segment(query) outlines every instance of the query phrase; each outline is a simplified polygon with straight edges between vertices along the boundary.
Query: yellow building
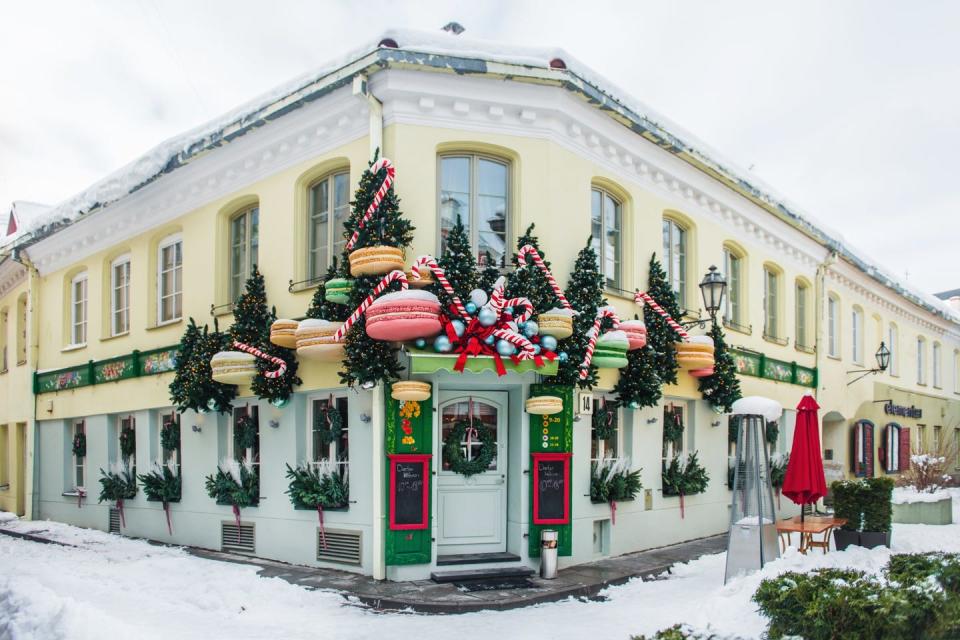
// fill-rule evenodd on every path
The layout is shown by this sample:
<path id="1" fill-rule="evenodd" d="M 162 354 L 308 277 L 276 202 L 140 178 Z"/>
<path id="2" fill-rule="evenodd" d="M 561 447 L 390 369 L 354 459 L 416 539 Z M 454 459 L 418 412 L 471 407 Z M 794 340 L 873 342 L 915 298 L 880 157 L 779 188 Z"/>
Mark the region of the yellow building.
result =
<path id="1" fill-rule="evenodd" d="M 439 253 L 455 200 L 466 214 L 475 250 L 509 258 L 518 239 L 532 222 L 559 282 L 566 283 L 577 253 L 591 235 L 607 239 L 598 246 L 608 285 L 606 296 L 624 319 L 639 313 L 632 292 L 646 289 L 648 258 L 657 254 L 690 317 L 702 316 L 698 281 L 710 265 L 717 265 L 730 283 L 722 318 L 740 370 L 743 394 L 769 396 L 787 408 L 773 451 L 790 449 L 795 405 L 806 390 L 814 391 L 822 408 L 827 463 L 848 460 L 860 421 L 877 399 L 906 403 L 896 393 L 927 394 L 945 408 L 940 438 L 953 437 L 960 389 L 960 319 L 950 308 L 907 291 L 689 138 L 564 55 L 505 49 L 496 53 L 456 36 L 395 31 L 357 57 L 264 98 L 242 116 L 209 124 L 149 152 L 128 171 L 109 177 L 40 218 L 19 253 L 29 272 L 15 291 L 28 291 L 37 318 L 36 435 L 23 436 L 35 446 L 33 514 L 104 529 L 115 525 L 108 506 L 95 503 L 98 472 L 118 460 L 119 431 L 135 428 L 137 468 L 146 469 L 163 454 L 158 431 L 174 412 L 168 395 L 173 352 L 189 319 L 229 326 L 233 302 L 253 263 L 259 265 L 279 317 L 302 318 L 330 260 L 342 248 L 342 220 L 362 173 L 377 148 L 397 166 L 396 191 L 417 232 L 407 258 Z M 240 412 L 257 409 L 261 503 L 244 511 L 238 530 L 228 507 L 213 504 L 202 485 L 221 459 L 234 456 L 232 433 L 238 413 L 181 415 L 183 499 L 172 507 L 176 535 L 168 534 L 158 505 L 138 496 L 126 502 L 126 533 L 178 543 L 235 550 L 293 562 L 352 568 L 381 578 L 418 579 L 459 566 L 464 554 L 486 554 L 490 565 L 536 566 L 538 530 L 531 485 L 536 421 L 522 411 L 525 398 L 540 392 L 535 373 L 452 373 L 414 355 L 405 361 L 415 378 L 433 383 L 432 407 L 414 425 L 421 453 L 431 454 L 425 529 L 404 533 L 391 520 L 393 431 L 398 409 L 385 389 L 347 390 L 340 385 L 336 365 L 301 361 L 302 384 L 287 407 L 273 407 L 241 388 Z M 563 565 L 723 532 L 729 516 L 727 423 L 702 400 L 694 379 L 683 372 L 656 407 L 618 410 L 616 436 L 594 439 L 586 414 L 575 422 L 572 391 L 556 433 L 570 441 L 569 508 L 560 526 Z M 350 506 L 325 518 L 340 554 L 322 548 L 315 513 L 294 510 L 287 498 L 284 465 L 337 459 L 350 469 Z M 499 463 L 470 480 L 445 469 L 441 441 L 459 413 L 477 403 L 496 427 Z M 705 492 L 685 499 L 661 494 L 662 423 L 680 417 L 685 431 L 672 452 L 698 453 L 712 480 Z M 643 478 L 642 498 L 619 506 L 614 524 L 609 505 L 590 503 L 590 461 L 607 457 L 628 458 Z M 332 397 L 346 414 L 346 439 L 326 449 L 314 446 L 311 424 Z M 894 364 L 875 378 L 852 383 L 851 369 L 869 369 L 880 340 L 891 346 Z M 6 394 L 29 397 L 30 381 L 9 374 L 0 380 Z M 593 397 L 613 400 L 617 372 L 605 371 Z M 74 456 L 70 445 L 79 432 L 86 438 L 86 455 Z M 33 411 L 0 420 L 0 424 L 32 424 Z M 0 308 L 21 293 L 4 293 Z"/>

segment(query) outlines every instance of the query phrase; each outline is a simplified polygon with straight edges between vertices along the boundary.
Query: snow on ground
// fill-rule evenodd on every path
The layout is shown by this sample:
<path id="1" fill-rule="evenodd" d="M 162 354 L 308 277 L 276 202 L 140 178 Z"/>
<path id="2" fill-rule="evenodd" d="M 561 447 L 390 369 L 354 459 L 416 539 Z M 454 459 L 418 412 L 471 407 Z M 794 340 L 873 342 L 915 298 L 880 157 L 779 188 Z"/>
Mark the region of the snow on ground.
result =
<path id="1" fill-rule="evenodd" d="M 750 599 L 762 579 L 786 571 L 841 566 L 879 572 L 892 551 L 854 547 L 842 552 L 799 554 L 794 548 L 759 572 L 723 583 L 725 554 L 713 554 L 675 567 L 665 579 L 633 582 L 606 590 L 604 602 L 565 601 L 510 611 L 465 614 L 457 617 L 374 612 L 350 602 L 335 592 L 310 591 L 275 578 L 259 578 L 255 567 L 190 557 L 185 551 L 52 522 L 7 521 L 3 527 L 22 532 L 35 532 L 73 546 L 42 544 L 0 535 L 0 640 L 67 638 L 81 640 L 105 637 L 211 639 L 284 638 L 362 639 L 392 637 L 447 638 L 454 627 L 459 639 L 548 637 L 558 639 L 591 637 L 626 638 L 635 633 L 651 633 L 681 621 L 725 637 L 758 638 L 767 626 Z M 960 526 L 897 525 L 893 532 L 893 552 L 945 550 L 960 552 Z"/>
<path id="2" fill-rule="evenodd" d="M 956 496 L 959 500 L 954 505 L 954 522 L 957 522 L 956 507 L 960 502 L 960 488 L 941 488 L 933 492 L 921 492 L 911 485 L 906 487 L 895 487 L 893 491 L 892 500 L 892 504 L 907 504 L 925 502 L 936 502 Z"/>

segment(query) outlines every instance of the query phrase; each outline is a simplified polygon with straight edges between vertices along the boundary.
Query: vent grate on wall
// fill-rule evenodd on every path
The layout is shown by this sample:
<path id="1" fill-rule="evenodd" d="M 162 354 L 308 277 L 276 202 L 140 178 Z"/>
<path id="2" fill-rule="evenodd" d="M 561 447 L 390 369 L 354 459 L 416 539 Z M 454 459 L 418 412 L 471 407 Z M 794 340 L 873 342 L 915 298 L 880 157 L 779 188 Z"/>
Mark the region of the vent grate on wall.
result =
<path id="1" fill-rule="evenodd" d="M 121 532 L 120 519 L 119 510 L 114 507 L 109 507 L 109 519 L 108 532 L 113 533 L 120 534 Z"/>
<path id="2" fill-rule="evenodd" d="M 221 550 L 225 552 L 231 552 L 249 554 L 255 553 L 255 524 L 243 523 L 238 527 L 234 521 L 221 523 Z"/>
<path id="3" fill-rule="evenodd" d="M 325 530 L 326 549 L 323 544 L 324 536 L 321 536 L 319 526 L 316 531 L 317 557 L 318 561 L 355 565 L 361 565 L 361 550 L 362 542 L 361 531 L 329 529 Z"/>

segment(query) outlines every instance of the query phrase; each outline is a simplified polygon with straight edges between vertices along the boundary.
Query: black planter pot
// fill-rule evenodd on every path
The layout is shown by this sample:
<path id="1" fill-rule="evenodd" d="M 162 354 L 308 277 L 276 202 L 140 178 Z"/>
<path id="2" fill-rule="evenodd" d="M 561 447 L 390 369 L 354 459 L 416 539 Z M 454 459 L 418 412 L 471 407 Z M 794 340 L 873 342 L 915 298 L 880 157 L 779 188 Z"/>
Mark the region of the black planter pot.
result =
<path id="1" fill-rule="evenodd" d="M 882 546 L 890 547 L 891 537 L 891 532 L 864 531 L 859 533 L 860 539 L 860 545 L 866 548 L 870 549 Z"/>
<path id="2" fill-rule="evenodd" d="M 861 534 L 857 531 L 844 529 L 835 529 L 833 532 L 835 545 L 837 550 L 841 551 L 852 545 L 857 545 L 861 544 L 860 539 Z"/>

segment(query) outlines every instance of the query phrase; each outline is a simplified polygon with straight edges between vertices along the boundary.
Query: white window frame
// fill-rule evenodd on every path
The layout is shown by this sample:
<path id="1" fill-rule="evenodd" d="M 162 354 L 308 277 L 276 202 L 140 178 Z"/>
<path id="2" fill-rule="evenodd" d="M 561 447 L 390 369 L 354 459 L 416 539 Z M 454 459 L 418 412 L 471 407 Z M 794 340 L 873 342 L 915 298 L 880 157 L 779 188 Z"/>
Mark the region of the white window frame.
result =
<path id="1" fill-rule="evenodd" d="M 85 420 L 74 421 L 72 426 L 70 442 L 71 450 L 71 480 L 75 489 L 86 488 L 86 456 L 79 458 L 72 453 L 72 448 L 73 442 L 78 433 L 82 432 L 86 437 Z M 83 480 L 83 484 L 77 484 L 78 475 Z"/>
<path id="2" fill-rule="evenodd" d="M 798 280 L 795 285 L 795 307 L 796 316 L 795 321 L 796 325 L 795 329 L 796 333 L 795 344 L 799 346 L 808 348 L 812 346 L 808 342 L 809 335 L 808 334 L 807 309 L 809 302 L 809 291 L 810 287 L 804 282 Z"/>
<path id="3" fill-rule="evenodd" d="M 891 376 L 895 377 L 899 377 L 899 327 L 894 323 L 890 323 L 888 327 L 888 348 L 890 352 L 890 357 L 888 366 L 888 370 Z"/>
<path id="4" fill-rule="evenodd" d="M 89 281 L 88 272 L 84 271 L 72 277 L 70 287 L 70 347 L 85 346 L 88 338 L 89 296 Z M 82 283 L 82 299 L 77 299 L 77 285 Z M 80 308 L 82 317 L 78 319 L 78 305 Z"/>
<path id="5" fill-rule="evenodd" d="M 175 422 L 178 418 L 175 408 L 171 408 L 160 411 L 159 418 L 159 427 L 157 430 L 157 450 L 159 453 L 159 461 L 162 467 L 167 465 L 167 459 L 165 459 L 165 450 L 162 444 L 162 429 L 167 418 L 171 418 Z M 182 433 L 181 436 L 181 447 L 173 451 L 174 465 L 174 472 L 179 473 L 181 468 L 182 460 L 181 456 L 182 442 Z"/>
<path id="6" fill-rule="evenodd" d="M 942 430 L 942 426 L 938 425 L 934 425 L 932 433 L 932 445 L 931 452 L 935 455 L 939 453 L 941 446 Z"/>
<path id="7" fill-rule="evenodd" d="M 686 310 L 687 294 L 686 290 L 687 286 L 689 251 L 688 243 L 689 235 L 689 229 L 675 219 L 668 217 L 664 217 L 662 223 L 662 242 L 663 260 L 662 265 L 667 276 L 667 280 L 674 292 L 682 312 Z M 673 250 L 675 242 L 679 247 L 679 251 L 676 256 Z"/>
<path id="8" fill-rule="evenodd" d="M 724 320 L 735 325 L 743 325 L 742 321 L 743 265 L 743 257 L 728 247 L 724 247 L 724 273 L 727 278 L 728 284 L 725 303 Z M 734 263 L 736 263 L 736 275 L 734 271 Z"/>
<path id="9" fill-rule="evenodd" d="M 674 408 L 680 407 L 682 411 L 684 429 L 681 438 L 681 443 L 679 451 L 675 449 L 673 443 L 662 443 L 661 452 L 661 459 L 663 468 L 675 457 L 679 455 L 683 455 L 693 450 L 692 434 L 691 430 L 695 426 L 693 413 L 691 411 L 691 402 L 678 399 L 666 400 L 662 406 L 663 412 L 660 419 L 664 420 L 665 409 L 669 406 Z"/>
<path id="10" fill-rule="evenodd" d="M 939 389 L 942 387 L 941 369 L 942 353 L 942 348 L 940 342 L 934 342 L 932 346 L 932 355 L 931 359 L 932 363 L 932 387 Z"/>
<path id="11" fill-rule="evenodd" d="M 607 446 L 608 446 L 607 440 L 600 440 L 594 437 L 592 426 L 590 435 L 591 445 L 591 463 L 596 463 L 601 464 L 606 461 L 611 460 L 617 461 L 623 457 L 623 429 L 622 410 L 618 406 L 615 413 L 616 431 L 614 438 L 615 442 L 614 444 L 617 456 L 608 456 Z M 601 403 L 601 397 L 593 397 L 593 409 L 594 415 L 600 409 Z M 597 449 L 596 456 L 593 455 L 593 442 L 597 442 Z M 613 403 L 614 399 L 608 398 L 606 400 L 608 404 Z"/>
<path id="12" fill-rule="evenodd" d="M 854 306 L 851 311 L 851 338 L 852 360 L 854 364 L 863 365 L 863 333 L 864 329 L 863 322 L 863 312 L 859 307 Z"/>
<path id="13" fill-rule="evenodd" d="M 927 385 L 927 374 L 926 370 L 927 366 L 926 361 L 926 340 L 922 337 L 918 337 L 917 340 L 916 352 L 917 376 L 917 385 Z"/>
<path id="14" fill-rule="evenodd" d="M 349 168 L 342 168 L 326 174 L 311 183 L 308 188 L 308 201 L 307 224 L 308 228 L 307 273 L 311 279 L 319 279 L 324 277 L 333 260 L 338 257 L 347 240 L 337 233 L 336 223 L 337 217 L 336 212 L 339 207 L 345 211 L 341 220 L 349 219 L 350 212 L 350 173 Z M 315 219 L 322 215 L 326 217 L 326 237 L 323 242 L 324 246 L 320 247 L 315 236 Z M 327 186 L 327 210 L 321 214 L 316 208 L 317 192 L 324 182 Z M 344 178 L 346 182 L 346 200 L 338 207 L 336 203 L 336 185 L 338 178 Z M 315 264 L 314 255 L 323 248 L 327 253 L 327 259 L 324 264 Z"/>
<path id="15" fill-rule="evenodd" d="M 230 262 L 228 271 L 230 279 L 230 301 L 235 302 L 243 292 L 246 281 L 252 273 L 253 265 L 258 265 L 259 241 L 259 203 L 245 208 L 233 214 L 229 219 L 228 238 L 229 246 L 228 257 Z M 243 251 L 239 272 L 234 272 L 233 257 L 234 248 L 242 246 Z M 234 234 L 234 225 L 239 218 L 244 218 L 242 242 L 238 242 Z M 253 241 L 254 231 L 253 217 L 256 217 L 257 240 L 256 251 L 254 251 Z"/>
<path id="16" fill-rule="evenodd" d="M 886 442 L 883 444 L 886 451 L 886 458 L 885 473 L 898 473 L 901 471 L 899 463 L 900 453 L 900 437 L 902 426 L 896 423 L 888 423 L 886 426 Z"/>
<path id="17" fill-rule="evenodd" d="M 132 413 L 125 415 L 120 415 L 116 417 L 117 450 L 117 460 L 135 473 L 136 465 L 136 418 Z M 120 446 L 120 436 L 127 422 L 134 432 L 134 454 L 129 458 L 124 458 Z"/>
<path id="18" fill-rule="evenodd" d="M 469 220 L 462 221 L 468 226 L 468 235 L 472 251 L 479 262 L 482 257 L 480 253 L 478 216 L 479 212 L 479 168 L 481 160 L 501 165 L 505 170 L 506 182 L 505 186 L 504 243 L 504 265 L 497 264 L 496 267 L 510 266 L 509 262 L 512 248 L 513 208 L 512 180 L 513 163 L 508 159 L 494 155 L 466 151 L 462 152 L 452 151 L 437 155 L 437 187 L 436 191 L 437 203 L 437 240 L 436 244 L 439 256 L 443 251 L 443 222 L 442 209 L 443 161 L 449 159 L 467 159 L 469 164 Z M 451 220 L 451 224 L 455 224 L 456 220 Z"/>
<path id="19" fill-rule="evenodd" d="M 623 245 L 623 205 L 622 200 L 607 189 L 596 185 L 591 185 L 591 209 L 590 214 L 592 231 L 595 224 L 595 213 L 593 209 L 593 197 L 596 192 L 600 197 L 599 225 L 601 237 L 593 237 L 592 243 L 597 254 L 599 271 L 603 274 L 605 288 L 620 289 L 622 281 L 622 266 L 624 254 Z M 612 276 L 606 272 L 607 256 L 607 247 L 606 236 L 611 231 L 615 232 L 616 236 L 614 263 L 614 272 Z M 606 208 L 608 201 L 612 203 L 614 207 L 615 229 L 608 229 L 607 223 Z"/>
<path id="20" fill-rule="evenodd" d="M 232 460 L 237 459 L 234 450 L 234 426 L 238 411 L 249 411 L 256 414 L 256 418 L 258 435 L 258 441 L 262 433 L 259 412 L 259 407 L 255 404 L 248 407 L 242 407 L 234 406 L 228 422 L 227 447 L 228 459 Z M 263 444 L 258 442 L 257 452 L 254 451 L 254 447 L 248 448 L 244 451 L 243 460 L 237 461 L 243 463 L 250 463 L 259 475 L 260 458 L 259 454 Z"/>
<path id="21" fill-rule="evenodd" d="M 343 430 L 346 435 L 347 443 L 346 457 L 340 449 L 340 442 L 336 441 L 329 443 L 325 458 L 319 457 L 314 447 L 313 431 L 315 410 L 315 403 L 329 401 L 330 393 L 324 394 L 313 394 L 308 397 L 308 403 L 306 427 L 306 438 L 308 454 L 307 462 L 310 466 L 315 467 L 322 463 L 330 463 L 335 464 L 342 470 L 349 469 L 349 442 L 350 438 L 349 423 L 349 395 L 342 393 L 333 393 L 333 401 L 335 405 L 341 406 L 341 401 L 345 402 L 347 411 L 340 414 L 343 420 Z"/>
<path id="22" fill-rule="evenodd" d="M 840 303 L 839 298 L 834 295 L 828 295 L 827 306 L 828 356 L 835 358 L 840 358 L 840 345 L 839 336 L 840 328 L 839 324 L 840 320 Z"/>
<path id="23" fill-rule="evenodd" d="M 183 247 L 182 234 L 177 233 L 166 237 L 159 242 L 157 250 L 157 326 L 160 326 L 180 321 L 183 315 L 182 297 L 183 293 Z M 179 244 L 180 262 L 169 270 L 165 270 L 163 258 L 164 250 Z M 172 274 L 173 291 L 165 295 L 163 281 L 164 275 L 168 272 Z M 164 302 L 165 298 L 172 298 L 174 313 L 170 318 L 164 318 Z M 179 282 L 180 286 L 178 290 L 176 274 L 178 270 L 180 275 Z M 176 313 L 179 306 L 180 313 Z"/>
<path id="24" fill-rule="evenodd" d="M 764 329 L 763 333 L 765 338 L 780 339 L 779 325 L 780 283 L 780 273 L 775 269 L 769 266 L 764 266 L 764 297 L 763 301 L 764 315 Z"/>
<path id="25" fill-rule="evenodd" d="M 130 330 L 130 299 L 132 266 L 130 253 L 118 257 L 111 262 L 110 269 L 110 335 L 114 337 L 128 334 Z M 121 285 L 118 281 L 118 268 L 124 268 L 125 282 Z M 123 306 L 118 305 L 118 293 L 123 300 Z"/>

